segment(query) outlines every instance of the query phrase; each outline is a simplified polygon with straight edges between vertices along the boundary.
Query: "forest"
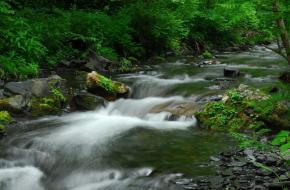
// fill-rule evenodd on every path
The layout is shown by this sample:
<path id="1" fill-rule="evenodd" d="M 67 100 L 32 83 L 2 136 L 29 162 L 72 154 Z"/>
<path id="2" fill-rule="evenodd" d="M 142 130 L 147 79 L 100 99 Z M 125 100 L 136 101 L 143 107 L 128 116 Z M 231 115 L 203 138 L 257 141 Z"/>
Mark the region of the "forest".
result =
<path id="1" fill-rule="evenodd" d="M 0 190 L 142 190 L 229 189 L 286 190 L 290 188 L 290 1 L 286 0 L 37 0 L 0 0 Z"/>

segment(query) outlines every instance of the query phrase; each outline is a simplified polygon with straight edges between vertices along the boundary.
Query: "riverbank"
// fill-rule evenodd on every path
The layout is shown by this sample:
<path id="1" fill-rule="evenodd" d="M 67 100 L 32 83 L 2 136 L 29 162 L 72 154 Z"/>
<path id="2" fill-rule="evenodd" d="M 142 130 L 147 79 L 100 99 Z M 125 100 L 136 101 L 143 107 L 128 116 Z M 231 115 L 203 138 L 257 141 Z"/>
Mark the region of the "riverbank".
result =
<path id="1" fill-rule="evenodd" d="M 217 171 L 215 176 L 205 177 L 200 176 L 195 178 L 189 179 L 183 178 L 174 182 L 180 185 L 185 189 L 200 190 L 208 190 L 237 189 L 246 190 L 250 189 L 259 190 L 266 190 L 264 189 L 273 190 L 284 190 L 290 187 L 290 174 L 289 176 L 290 166 L 286 162 L 286 160 L 281 157 L 280 152 L 276 150 L 272 151 L 265 151 L 257 150 L 254 148 L 248 148 L 235 151 L 231 151 L 223 152 L 216 156 L 212 156 L 210 165 L 214 165 Z"/>

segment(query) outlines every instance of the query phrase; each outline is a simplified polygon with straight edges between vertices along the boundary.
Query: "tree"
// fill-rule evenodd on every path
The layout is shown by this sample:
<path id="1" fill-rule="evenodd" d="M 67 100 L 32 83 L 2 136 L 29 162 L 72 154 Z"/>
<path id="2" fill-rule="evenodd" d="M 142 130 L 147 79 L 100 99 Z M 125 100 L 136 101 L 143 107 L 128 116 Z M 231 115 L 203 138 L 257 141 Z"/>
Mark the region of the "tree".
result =
<path id="1" fill-rule="evenodd" d="M 279 0 L 273 0 L 273 12 L 275 16 L 276 22 L 280 35 L 282 43 L 285 49 L 285 55 L 282 51 L 281 53 L 287 60 L 290 65 L 290 47 L 289 34 L 285 25 L 285 24 L 281 11 L 280 7 Z"/>

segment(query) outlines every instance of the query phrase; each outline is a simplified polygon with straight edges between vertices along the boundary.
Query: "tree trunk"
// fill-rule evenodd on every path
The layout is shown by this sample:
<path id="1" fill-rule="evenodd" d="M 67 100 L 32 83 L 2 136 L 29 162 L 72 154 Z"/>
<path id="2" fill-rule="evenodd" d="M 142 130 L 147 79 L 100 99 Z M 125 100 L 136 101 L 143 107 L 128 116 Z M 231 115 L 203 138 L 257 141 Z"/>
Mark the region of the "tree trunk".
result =
<path id="1" fill-rule="evenodd" d="M 273 0 L 273 10 L 278 28 L 280 30 L 280 34 L 283 46 L 284 46 L 286 53 L 286 57 L 289 64 L 290 64 L 290 46 L 289 35 L 285 25 L 285 23 L 282 16 L 279 3 L 279 0 Z"/>

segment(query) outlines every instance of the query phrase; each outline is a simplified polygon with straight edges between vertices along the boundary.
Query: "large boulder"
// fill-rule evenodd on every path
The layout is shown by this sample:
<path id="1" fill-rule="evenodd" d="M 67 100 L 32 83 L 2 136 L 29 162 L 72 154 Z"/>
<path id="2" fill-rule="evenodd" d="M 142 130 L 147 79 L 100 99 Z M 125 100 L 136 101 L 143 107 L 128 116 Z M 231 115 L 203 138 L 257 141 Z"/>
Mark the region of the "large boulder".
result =
<path id="1" fill-rule="evenodd" d="M 103 106 L 106 104 L 106 100 L 103 98 L 87 92 L 79 92 L 81 93 L 77 93 L 72 97 L 71 104 L 71 108 L 74 110 L 93 110 L 97 108 L 98 107 Z"/>
<path id="2" fill-rule="evenodd" d="M 46 97 L 50 95 L 51 95 L 51 88 L 56 88 L 64 90 L 65 88 L 65 80 L 60 77 L 57 75 L 53 75 L 53 76 L 46 78 L 40 78 L 17 82 L 9 82 L 5 84 L 4 89 L 4 94 L 7 96 L 18 95 L 27 96 L 42 97 Z"/>
<path id="3" fill-rule="evenodd" d="M 196 114 L 197 118 L 202 126 L 209 128 L 218 130 L 231 131 L 239 131 L 258 130 L 264 128 L 269 128 L 274 130 L 285 129 L 289 129 L 290 125 L 289 118 L 290 110 L 286 102 L 278 98 L 274 98 L 271 96 L 257 89 L 252 88 L 246 85 L 241 84 L 238 88 L 227 91 L 223 96 L 221 101 L 215 102 L 210 102 L 205 105 L 201 111 Z"/>
<path id="4" fill-rule="evenodd" d="M 64 60 L 60 61 L 60 66 L 65 68 L 76 69 L 82 70 L 90 72 L 93 71 L 97 71 L 102 73 L 109 72 L 113 72 L 117 70 L 117 62 L 112 61 L 102 56 L 98 55 L 94 52 L 91 52 L 91 56 L 90 56 L 89 60 L 83 60 L 79 59 L 71 60 L 70 61 Z"/>
<path id="5" fill-rule="evenodd" d="M 168 104 L 161 105 L 154 107 L 151 111 L 151 113 L 157 113 L 166 112 L 170 113 L 170 118 L 169 116 L 168 120 L 178 120 L 179 118 L 192 119 L 196 113 L 200 110 L 200 108 L 197 104 L 189 102 L 188 103 L 184 103 Z"/>
<path id="6" fill-rule="evenodd" d="M 103 97 L 108 100 L 115 100 L 118 98 L 124 98 L 128 96 L 129 92 L 129 87 L 126 85 L 120 82 L 116 81 L 114 81 L 94 71 L 87 75 L 87 87 L 89 92 L 95 94 L 95 95 Z"/>
<path id="7" fill-rule="evenodd" d="M 36 116 L 41 116 L 43 115 L 60 113 L 65 104 L 67 99 L 66 97 L 67 91 L 65 87 L 66 82 L 67 81 L 56 75 L 54 75 L 47 78 L 40 78 L 23 81 L 17 82 L 8 82 L 4 87 L 4 97 L 0 98 L 0 110 L 5 110 L 10 112 L 14 114 L 26 114 Z"/>
<path id="8" fill-rule="evenodd" d="M 93 55 L 86 64 L 83 65 L 83 70 L 88 71 L 96 71 L 96 70 L 101 72 L 112 71 L 113 69 L 114 62 L 103 57 L 98 55 Z"/>
<path id="9" fill-rule="evenodd" d="M 80 68 L 88 62 L 86 60 L 78 59 L 74 59 L 69 61 L 65 60 L 61 60 L 59 64 L 59 66 L 69 68 Z"/>
<path id="10" fill-rule="evenodd" d="M 27 107 L 29 106 L 30 98 L 29 96 L 21 95 L 16 95 L 8 98 L 0 99 L 0 110 L 6 110 L 10 112 L 20 114 L 18 113 L 23 113 L 25 112 Z"/>

